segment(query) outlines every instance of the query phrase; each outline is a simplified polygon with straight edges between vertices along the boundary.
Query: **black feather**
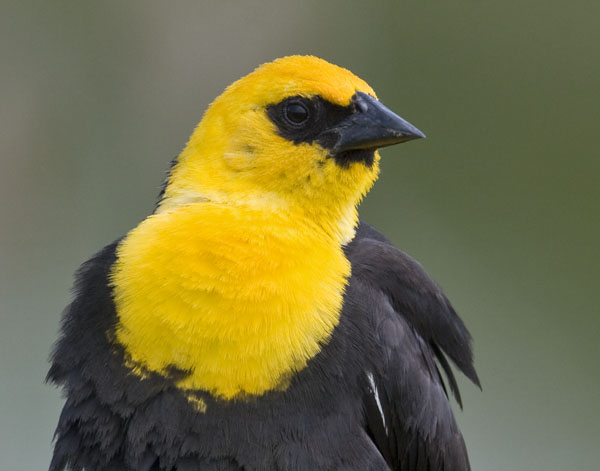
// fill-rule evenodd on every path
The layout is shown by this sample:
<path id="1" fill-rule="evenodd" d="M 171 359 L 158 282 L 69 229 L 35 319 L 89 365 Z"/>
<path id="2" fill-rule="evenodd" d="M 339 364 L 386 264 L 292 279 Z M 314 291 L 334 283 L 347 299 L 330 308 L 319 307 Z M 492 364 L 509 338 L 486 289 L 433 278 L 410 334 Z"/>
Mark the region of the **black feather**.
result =
<path id="1" fill-rule="evenodd" d="M 206 403 L 206 413 L 197 412 L 175 384 L 187 372 L 175 370 L 164 376 L 149 372 L 142 378 L 128 370 L 124 349 L 113 339 L 118 320 L 109 281 L 118 243 L 111 244 L 82 266 L 77 275 L 74 301 L 64 312 L 61 336 L 54 350 L 48 380 L 63 387 L 67 397 L 56 431 L 51 471 L 131 471 L 135 470 L 164 471 L 209 470 L 214 471 L 269 470 L 299 471 L 320 469 L 385 471 L 390 470 L 414 471 L 427 470 L 465 471 L 469 469 L 465 445 L 455 422 L 436 363 L 447 373 L 451 391 L 459 392 L 444 354 L 476 382 L 468 333 L 437 286 L 412 259 L 393 248 L 378 232 L 361 222 L 355 240 L 345 250 L 352 265 L 352 276 L 347 287 L 340 321 L 329 341 L 304 369 L 294 374 L 286 391 L 272 391 L 261 396 L 228 401 L 218 399 L 203 391 L 193 392 Z M 376 386 L 376 397 L 368 379 L 370 373 Z"/>

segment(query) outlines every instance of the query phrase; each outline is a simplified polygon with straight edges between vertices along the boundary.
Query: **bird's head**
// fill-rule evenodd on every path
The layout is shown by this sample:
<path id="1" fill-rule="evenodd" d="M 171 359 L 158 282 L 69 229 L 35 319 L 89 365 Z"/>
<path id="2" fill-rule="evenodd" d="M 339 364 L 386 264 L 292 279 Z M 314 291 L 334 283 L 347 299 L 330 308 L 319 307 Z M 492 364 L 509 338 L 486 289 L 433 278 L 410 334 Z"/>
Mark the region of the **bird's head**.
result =
<path id="1" fill-rule="evenodd" d="M 345 233 L 356 221 L 356 206 L 378 176 L 379 162 L 378 148 L 422 137 L 422 133 L 380 103 L 369 85 L 349 71 L 312 56 L 289 56 L 263 65 L 228 87 L 209 107 L 171 171 L 158 211 L 170 210 L 185 204 L 203 201 L 256 205 L 282 210 L 289 208 L 302 211 L 319 223 Z"/>

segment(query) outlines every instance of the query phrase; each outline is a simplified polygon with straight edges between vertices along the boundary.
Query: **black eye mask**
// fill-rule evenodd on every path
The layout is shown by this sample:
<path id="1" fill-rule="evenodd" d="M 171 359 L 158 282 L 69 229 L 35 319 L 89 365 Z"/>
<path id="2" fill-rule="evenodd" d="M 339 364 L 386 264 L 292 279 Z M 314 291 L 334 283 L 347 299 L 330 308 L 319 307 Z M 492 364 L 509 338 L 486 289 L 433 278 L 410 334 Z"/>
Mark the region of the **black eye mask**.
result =
<path id="1" fill-rule="evenodd" d="M 290 97 L 267 107 L 267 114 L 277 127 L 278 134 L 282 137 L 291 141 L 297 145 L 303 143 L 312 144 L 316 142 L 325 149 L 332 150 L 339 138 L 329 131 L 337 126 L 356 112 L 356 106 L 354 102 L 347 106 L 342 106 L 334 104 L 317 95 L 309 98 L 301 96 Z M 352 162 L 362 162 L 369 167 L 373 165 L 375 149 L 361 149 L 332 153 L 329 156 L 335 159 L 336 163 L 345 168 Z"/>
<path id="2" fill-rule="evenodd" d="M 390 110 L 373 97 L 358 91 L 347 106 L 336 105 L 317 95 L 312 97 L 295 96 L 287 98 L 278 103 L 267 106 L 266 110 L 267 114 L 277 127 L 279 135 L 297 145 L 301 143 L 312 144 L 316 141 L 321 147 L 330 150 L 329 157 L 334 158 L 337 164 L 345 168 L 352 162 L 362 162 L 370 168 L 374 161 L 374 152 L 378 148 L 425 137 L 420 131 Z"/>

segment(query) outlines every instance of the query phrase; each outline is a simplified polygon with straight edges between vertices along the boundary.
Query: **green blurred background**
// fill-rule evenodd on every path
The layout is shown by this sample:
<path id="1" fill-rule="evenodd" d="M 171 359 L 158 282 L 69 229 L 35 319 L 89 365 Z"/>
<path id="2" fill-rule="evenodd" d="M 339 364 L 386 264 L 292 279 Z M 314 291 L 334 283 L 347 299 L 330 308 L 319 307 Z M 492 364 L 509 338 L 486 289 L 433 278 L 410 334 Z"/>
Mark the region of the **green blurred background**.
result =
<path id="1" fill-rule="evenodd" d="M 353 2 L 348 1 L 170 2 L 144 0 L 91 2 L 2 2 L 0 21 L 1 92 L 0 124 L 0 469 L 44 470 L 49 462 L 52 435 L 62 403 L 59 391 L 43 384 L 49 351 L 57 333 L 60 312 L 69 301 L 73 271 L 90 255 L 134 226 L 150 212 L 169 160 L 178 153 L 209 102 L 228 84 L 271 58 L 294 53 L 311 53 L 351 69 L 375 88 L 382 100 L 429 135 L 426 140 L 383 150 L 382 177 L 361 207 L 362 216 L 385 232 L 397 245 L 417 258 L 444 288 L 472 332 L 483 392 L 462 380 L 465 410 L 457 413 L 476 470 L 595 470 L 599 467 L 600 425 L 599 311 L 600 163 L 597 138 L 600 114 L 600 1 L 425 1 Z"/>

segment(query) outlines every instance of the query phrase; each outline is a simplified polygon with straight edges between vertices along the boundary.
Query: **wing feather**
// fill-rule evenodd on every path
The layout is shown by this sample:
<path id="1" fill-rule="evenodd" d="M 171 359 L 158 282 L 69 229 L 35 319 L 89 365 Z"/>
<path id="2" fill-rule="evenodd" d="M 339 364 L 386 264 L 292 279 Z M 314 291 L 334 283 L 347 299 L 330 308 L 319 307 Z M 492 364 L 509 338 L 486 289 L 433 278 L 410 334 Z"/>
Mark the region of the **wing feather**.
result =
<path id="1" fill-rule="evenodd" d="M 373 363 L 373 371 L 366 372 L 364 404 L 367 426 L 374 442 L 392 469 L 406 471 L 428 470 L 465 471 L 470 469 L 464 441 L 455 421 L 440 369 L 446 374 L 450 390 L 461 404 L 460 393 L 447 357 L 469 378 L 479 386 L 479 380 L 473 366 L 471 338 L 466 328 L 439 287 L 412 258 L 395 248 L 372 227 L 361 222 L 354 240 L 345 250 L 352 264 L 352 276 L 347 298 L 349 308 L 371 315 L 376 344 L 381 347 L 381 355 Z"/>

